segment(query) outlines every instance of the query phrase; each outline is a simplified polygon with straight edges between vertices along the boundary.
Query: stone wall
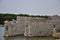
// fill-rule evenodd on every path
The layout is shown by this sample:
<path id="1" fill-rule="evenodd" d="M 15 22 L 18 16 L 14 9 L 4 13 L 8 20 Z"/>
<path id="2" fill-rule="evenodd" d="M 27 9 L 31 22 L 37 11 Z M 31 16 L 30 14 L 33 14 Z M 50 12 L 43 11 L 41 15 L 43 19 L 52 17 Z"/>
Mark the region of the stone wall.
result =
<path id="1" fill-rule="evenodd" d="M 42 18 L 28 18 L 28 21 L 26 18 L 27 22 L 26 23 L 25 21 L 26 25 L 29 25 L 27 26 L 25 26 L 25 31 L 24 35 L 27 36 L 31 37 L 34 36 L 52 36 L 54 27 L 54 25 L 56 29 L 60 28 L 60 19 L 57 17 L 54 18 L 53 16 L 51 20 Z"/>
<path id="2" fill-rule="evenodd" d="M 29 26 L 28 27 L 26 26 L 25 29 L 26 30 L 24 34 L 26 35 L 24 36 L 51 36 L 53 28 L 53 27 L 52 23 L 48 22 L 49 21 L 45 19 L 35 18 L 28 18 L 30 19 L 26 21 L 28 22 L 25 22 L 29 24 L 25 24 Z"/>
<path id="3" fill-rule="evenodd" d="M 24 32 L 25 28 L 25 22 L 24 17 L 17 17 L 17 20 L 13 21 L 10 21 L 6 23 L 8 24 L 5 23 L 5 35 L 3 36 L 9 35 L 7 36 L 12 36 L 24 34 L 25 30 Z M 8 29 L 7 31 L 6 29 L 7 27 Z"/>
<path id="4" fill-rule="evenodd" d="M 51 19 L 40 18 L 34 17 L 21 17 L 17 16 L 17 20 L 15 21 L 11 21 L 7 22 L 7 25 L 5 22 L 5 28 L 8 27 L 8 30 L 5 31 L 5 35 L 13 36 L 16 35 L 24 34 L 24 36 L 30 36 L 28 37 L 37 36 L 52 36 L 54 27 L 54 25 L 56 29 L 60 28 L 60 17 L 58 15 L 57 17 L 53 16 L 52 15 Z"/>

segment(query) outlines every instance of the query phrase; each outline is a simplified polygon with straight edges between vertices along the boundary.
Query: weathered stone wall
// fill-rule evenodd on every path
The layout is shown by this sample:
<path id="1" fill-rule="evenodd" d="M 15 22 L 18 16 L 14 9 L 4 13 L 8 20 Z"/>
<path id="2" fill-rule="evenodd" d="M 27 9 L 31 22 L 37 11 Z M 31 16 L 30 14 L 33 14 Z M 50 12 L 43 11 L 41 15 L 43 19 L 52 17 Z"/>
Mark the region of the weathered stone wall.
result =
<path id="1" fill-rule="evenodd" d="M 24 19 L 26 18 L 22 17 L 17 17 L 17 20 L 15 21 L 10 21 L 6 23 L 8 24 L 5 24 L 5 29 L 8 28 L 8 30 L 5 30 L 5 36 L 8 35 L 8 36 L 12 36 L 17 35 L 24 34 L 25 26 L 25 20 Z"/>
<path id="2" fill-rule="evenodd" d="M 25 17 L 19 17 L 18 15 L 17 20 L 18 23 L 17 23 L 18 28 L 17 28 L 20 33 L 20 34 L 24 34 L 25 31 L 24 31 L 25 30 Z M 18 28 L 19 28 L 19 29 Z"/>
<path id="3" fill-rule="evenodd" d="M 28 27 L 25 27 L 25 31 L 26 30 L 24 34 L 26 35 L 24 36 L 50 36 L 52 34 L 53 26 L 50 22 L 46 22 L 49 20 L 37 18 L 29 18 L 29 21 L 28 19 L 26 23 L 29 23 L 25 25 L 28 25 Z"/>
<path id="4" fill-rule="evenodd" d="M 24 34 L 26 36 L 30 36 L 28 37 L 35 36 L 52 36 L 54 27 L 54 25 L 56 29 L 60 28 L 60 17 L 58 15 L 57 17 L 53 16 L 52 15 L 51 19 L 40 18 L 34 17 L 21 17 L 17 16 L 17 20 L 15 21 L 9 21 L 6 25 L 5 23 L 6 26 L 4 27 L 8 27 L 8 30 L 6 30 L 5 35 L 9 35 L 14 36 L 15 35 Z"/>
<path id="5" fill-rule="evenodd" d="M 57 18 L 56 18 L 52 18 L 52 20 L 39 18 L 28 18 L 28 20 L 26 19 L 27 20 L 26 25 L 29 25 L 27 26 L 29 27 L 25 26 L 25 31 L 24 35 L 27 36 L 31 37 L 32 36 L 52 36 L 54 27 L 54 24 L 56 29 L 60 28 L 60 21 L 57 16 Z"/>

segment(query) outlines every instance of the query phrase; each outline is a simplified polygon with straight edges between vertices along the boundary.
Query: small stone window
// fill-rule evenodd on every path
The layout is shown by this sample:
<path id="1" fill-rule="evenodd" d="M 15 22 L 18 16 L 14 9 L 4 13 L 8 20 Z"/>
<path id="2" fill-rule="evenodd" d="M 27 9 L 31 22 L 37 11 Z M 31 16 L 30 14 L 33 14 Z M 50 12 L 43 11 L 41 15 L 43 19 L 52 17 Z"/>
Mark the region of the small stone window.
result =
<path id="1" fill-rule="evenodd" d="M 55 25 L 52 26 L 55 28 Z"/>
<path id="2" fill-rule="evenodd" d="M 28 27 L 28 25 L 25 26 Z"/>

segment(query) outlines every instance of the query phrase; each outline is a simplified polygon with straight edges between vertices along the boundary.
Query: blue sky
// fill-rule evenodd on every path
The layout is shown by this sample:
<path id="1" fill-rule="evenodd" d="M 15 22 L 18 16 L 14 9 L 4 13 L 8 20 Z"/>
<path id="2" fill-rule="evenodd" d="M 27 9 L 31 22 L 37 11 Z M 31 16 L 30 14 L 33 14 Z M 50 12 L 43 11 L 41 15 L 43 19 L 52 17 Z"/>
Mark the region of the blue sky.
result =
<path id="1" fill-rule="evenodd" d="M 20 14 L 20 13 L 33 15 L 60 15 L 60 0 L 0 0 L 0 13 L 11 13 Z"/>

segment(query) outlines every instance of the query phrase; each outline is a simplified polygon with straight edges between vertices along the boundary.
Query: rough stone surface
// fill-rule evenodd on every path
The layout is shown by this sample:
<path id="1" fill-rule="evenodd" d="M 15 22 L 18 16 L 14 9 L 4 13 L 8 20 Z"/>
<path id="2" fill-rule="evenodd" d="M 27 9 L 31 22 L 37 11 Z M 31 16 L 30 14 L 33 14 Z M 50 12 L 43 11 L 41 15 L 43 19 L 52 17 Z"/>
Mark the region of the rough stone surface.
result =
<path id="1" fill-rule="evenodd" d="M 5 24 L 5 28 L 8 27 L 8 30 L 5 31 L 5 35 L 14 36 L 15 35 L 24 34 L 24 36 L 30 36 L 28 37 L 37 36 L 52 36 L 54 27 L 55 25 L 55 27 L 58 33 L 60 30 L 57 30 L 59 27 L 60 29 L 60 16 L 52 16 L 51 19 L 40 18 L 34 17 L 21 17 L 17 16 L 17 20 L 15 21 L 10 21 L 6 23 Z"/>

